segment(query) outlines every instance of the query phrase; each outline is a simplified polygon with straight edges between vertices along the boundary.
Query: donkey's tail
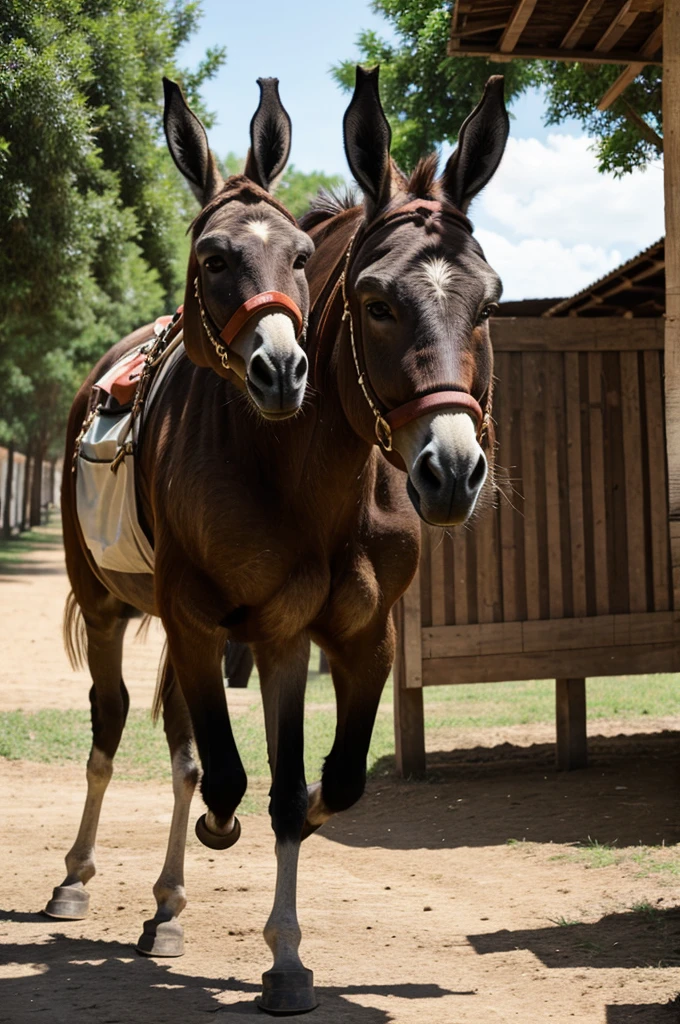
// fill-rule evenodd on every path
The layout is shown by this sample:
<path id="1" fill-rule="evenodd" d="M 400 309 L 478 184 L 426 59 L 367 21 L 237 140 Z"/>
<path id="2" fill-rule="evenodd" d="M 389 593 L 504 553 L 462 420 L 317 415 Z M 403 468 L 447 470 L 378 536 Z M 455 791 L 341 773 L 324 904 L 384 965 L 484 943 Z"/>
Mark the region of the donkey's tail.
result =
<path id="1" fill-rule="evenodd" d="M 166 640 L 163 647 L 157 675 L 156 685 L 151 712 L 152 720 L 155 724 L 158 720 L 162 709 L 164 697 L 169 690 L 173 683 L 174 676 L 170 664 L 168 654 L 168 645 Z"/>
<path id="2" fill-rule="evenodd" d="M 84 667 L 87 655 L 87 637 L 85 624 L 81 610 L 72 591 L 67 596 L 64 612 L 63 629 L 63 640 L 67 655 L 71 665 L 74 670 Z"/>

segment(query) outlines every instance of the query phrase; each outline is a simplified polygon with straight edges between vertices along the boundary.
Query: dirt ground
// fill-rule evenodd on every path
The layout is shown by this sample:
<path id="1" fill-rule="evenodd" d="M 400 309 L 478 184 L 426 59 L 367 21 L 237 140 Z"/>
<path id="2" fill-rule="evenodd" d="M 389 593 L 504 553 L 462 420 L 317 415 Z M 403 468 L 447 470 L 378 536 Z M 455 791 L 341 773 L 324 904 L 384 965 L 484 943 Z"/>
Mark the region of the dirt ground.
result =
<path id="1" fill-rule="evenodd" d="M 517 727 L 487 733 L 430 737 L 431 754 L 431 777 L 427 783 L 404 783 L 378 774 L 358 807 L 332 821 L 304 844 L 301 863 L 300 908 L 303 959 L 314 971 L 320 1006 L 308 1019 L 319 1024 L 488 1024 L 505 1021 L 661 1024 L 680 1021 L 680 917 L 676 850 L 642 855 L 636 846 L 679 843 L 680 734 L 668 730 L 675 722 L 644 720 L 644 725 L 595 727 L 589 770 L 566 775 L 554 772 L 549 727 Z M 261 1016 L 253 1003 L 270 956 L 260 933 L 272 901 L 274 873 L 273 840 L 266 816 L 246 816 L 239 844 L 221 855 L 206 849 L 191 835 L 187 850 L 186 955 L 171 961 L 143 959 L 131 948 L 153 906 L 151 889 L 162 863 L 171 807 L 170 788 L 157 783 L 113 782 L 106 799 L 98 843 L 98 873 L 91 883 L 91 917 L 85 922 L 56 922 L 38 913 L 63 873 L 63 855 L 73 839 L 85 792 L 82 768 L 0 761 L 0 1022 L 11 1024 L 180 1024 Z M 0 709 L 86 707 L 87 677 L 71 671 L 61 650 L 60 616 L 67 585 L 57 549 L 37 552 L 29 566 L 0 574 Z M 128 645 L 125 672 L 135 707 L 150 705 L 161 638 L 153 633 L 146 646 Z M 618 851 L 575 848 L 589 837 Z"/>

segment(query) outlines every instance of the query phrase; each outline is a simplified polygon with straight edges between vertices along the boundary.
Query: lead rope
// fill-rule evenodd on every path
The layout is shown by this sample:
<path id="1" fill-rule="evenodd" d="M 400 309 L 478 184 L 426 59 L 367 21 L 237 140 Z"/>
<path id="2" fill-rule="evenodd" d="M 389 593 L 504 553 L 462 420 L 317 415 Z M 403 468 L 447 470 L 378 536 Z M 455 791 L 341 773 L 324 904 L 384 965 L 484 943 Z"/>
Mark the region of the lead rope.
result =
<path id="1" fill-rule="evenodd" d="M 350 239 L 340 280 L 343 303 L 343 310 L 342 321 L 348 321 L 352 354 L 358 383 L 369 406 L 375 418 L 375 432 L 378 442 L 385 452 L 393 451 L 391 427 L 378 408 L 372 398 L 366 385 L 365 376 L 360 367 L 353 329 L 353 321 L 346 290 L 347 273 L 354 244 L 359 229 L 356 230 Z"/>

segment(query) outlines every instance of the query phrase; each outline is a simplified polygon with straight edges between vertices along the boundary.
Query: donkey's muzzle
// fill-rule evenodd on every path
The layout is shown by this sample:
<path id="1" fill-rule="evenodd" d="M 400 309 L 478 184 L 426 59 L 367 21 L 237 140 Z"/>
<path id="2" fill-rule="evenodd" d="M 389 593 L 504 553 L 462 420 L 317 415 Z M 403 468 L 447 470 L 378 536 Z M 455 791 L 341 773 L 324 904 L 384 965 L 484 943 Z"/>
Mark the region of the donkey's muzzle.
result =
<path id="1" fill-rule="evenodd" d="M 303 401 L 307 382 L 308 364 L 307 356 L 296 340 L 292 322 L 286 315 L 274 314 L 262 319 L 256 328 L 254 350 L 248 365 L 246 381 L 249 395 L 264 417 L 274 419 L 284 418 L 296 414 Z"/>
<path id="2" fill-rule="evenodd" d="M 432 525 L 444 527 L 462 524 L 469 518 L 473 511 L 478 497 L 487 475 L 487 459 L 477 443 L 462 450 L 450 451 L 435 438 L 426 445 L 417 458 L 409 474 L 408 491 L 415 508 L 423 519 Z"/>

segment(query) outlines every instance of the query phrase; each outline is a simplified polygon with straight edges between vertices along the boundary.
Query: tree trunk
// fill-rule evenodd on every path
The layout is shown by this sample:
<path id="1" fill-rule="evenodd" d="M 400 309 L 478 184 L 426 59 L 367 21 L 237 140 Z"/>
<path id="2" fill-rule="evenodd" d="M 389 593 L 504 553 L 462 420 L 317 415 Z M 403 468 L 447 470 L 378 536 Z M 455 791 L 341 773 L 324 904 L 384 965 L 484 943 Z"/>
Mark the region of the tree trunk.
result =
<path id="1" fill-rule="evenodd" d="M 31 485 L 30 514 L 30 527 L 41 527 L 41 509 L 42 487 L 43 465 L 43 448 L 41 442 L 36 442 L 35 447 L 35 453 L 33 463 L 33 475 Z"/>
<path id="2" fill-rule="evenodd" d="M 24 475 L 20 522 L 19 523 L 19 531 L 24 532 L 28 529 L 29 515 L 29 507 L 31 488 L 30 490 L 32 464 L 33 462 L 30 443 L 26 450 L 25 471 Z"/>
<path id="3" fill-rule="evenodd" d="M 3 506 L 3 513 L 2 534 L 4 539 L 9 539 L 11 535 L 11 518 L 12 490 L 14 467 L 14 442 L 10 441 L 8 448 L 8 457 Z"/>

